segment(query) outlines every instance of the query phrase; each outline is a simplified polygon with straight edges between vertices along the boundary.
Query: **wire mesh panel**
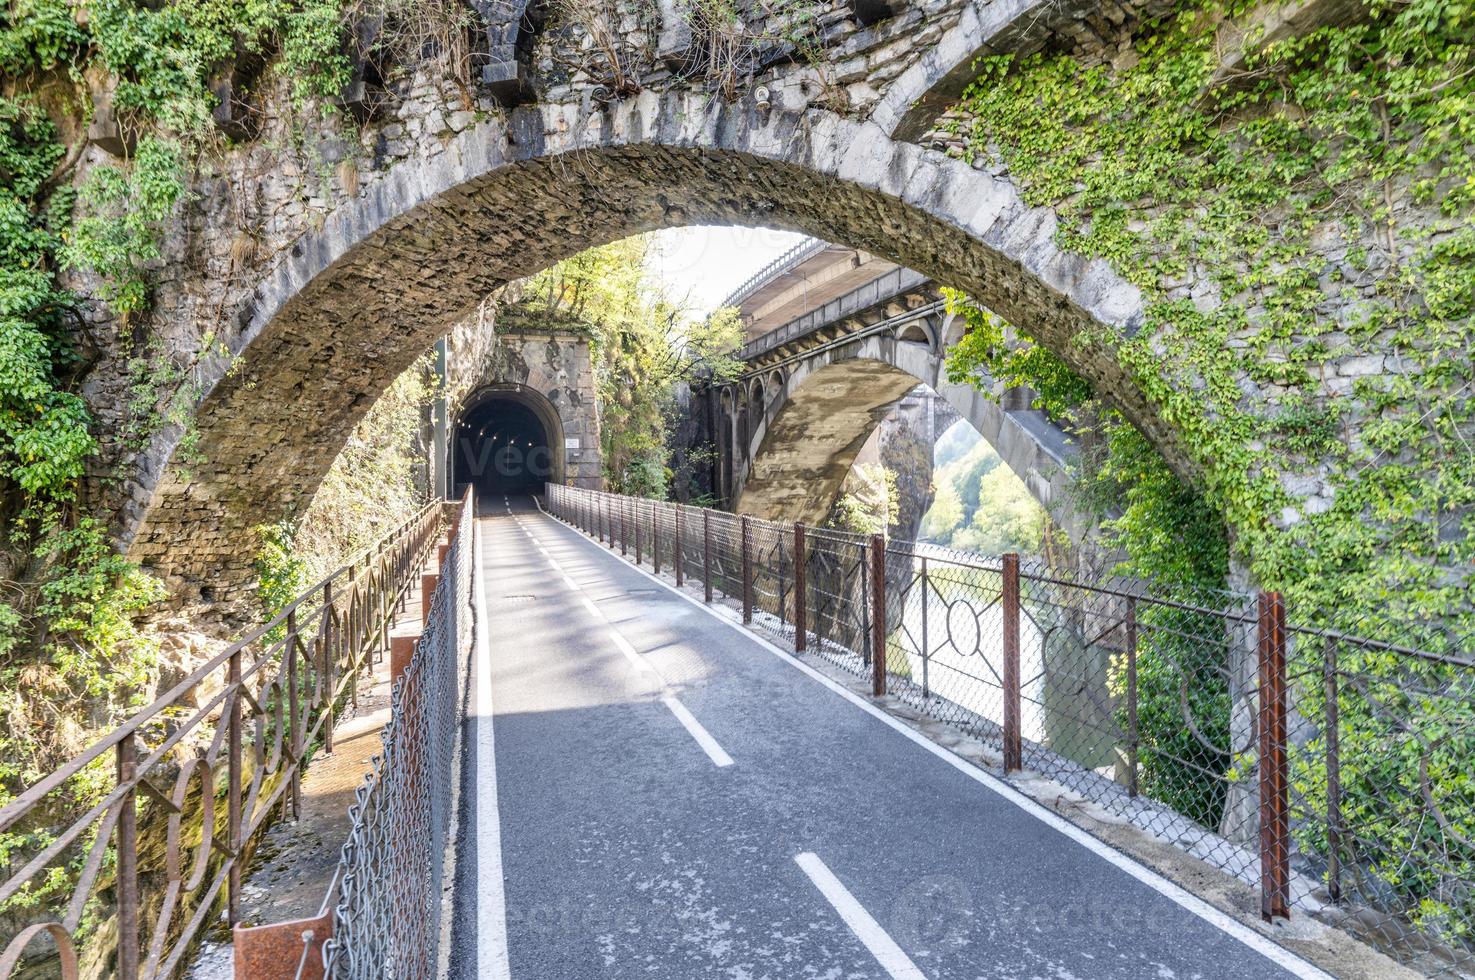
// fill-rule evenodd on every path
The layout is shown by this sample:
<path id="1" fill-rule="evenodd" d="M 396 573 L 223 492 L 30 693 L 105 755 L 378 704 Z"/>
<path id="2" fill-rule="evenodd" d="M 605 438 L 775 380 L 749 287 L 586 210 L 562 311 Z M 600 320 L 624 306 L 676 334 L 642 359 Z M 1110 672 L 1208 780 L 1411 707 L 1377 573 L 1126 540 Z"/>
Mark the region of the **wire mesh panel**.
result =
<path id="1" fill-rule="evenodd" d="M 439 948 L 445 847 L 450 826 L 455 744 L 459 728 L 463 661 L 472 638 L 471 597 L 474 510 L 468 489 L 432 598 L 428 619 L 410 663 L 393 687 L 389 719 L 382 733 L 383 746 L 350 809 L 351 828 L 341 854 L 332 938 L 324 946 L 325 973 L 334 978 L 417 978 L 435 975 Z"/>
<path id="2" fill-rule="evenodd" d="M 1109 578 L 1081 580 L 1016 556 L 985 557 L 902 540 L 885 542 L 878 562 L 876 540 L 831 529 L 801 528 L 688 507 L 683 512 L 682 548 L 688 576 L 710 567 L 715 591 L 752 610 L 754 624 L 854 675 L 870 677 L 884 656 L 876 687 L 998 749 L 1007 768 L 1025 767 L 1048 776 L 1139 828 L 1257 889 L 1267 918 L 1299 908 L 1330 918 L 1406 964 L 1435 977 L 1475 977 L 1475 657 L 1469 637 L 1450 636 L 1441 624 L 1408 624 L 1408 637 L 1358 636 L 1291 623 L 1280 595 L 1196 588 L 1155 589 L 1147 582 Z M 653 512 L 662 534 L 675 534 L 676 506 L 662 503 Z M 553 487 L 565 508 L 601 495 Z"/>
<path id="3" fill-rule="evenodd" d="M 1475 976 L 1475 703 L 1475 664 L 1468 641 L 1434 639 L 1429 650 L 1327 630 L 1291 627 L 1287 631 L 1291 708 L 1286 759 L 1290 803 L 1287 822 L 1289 862 L 1295 876 L 1324 884 L 1332 900 L 1350 912 L 1347 925 L 1402 959 L 1438 976 Z"/>

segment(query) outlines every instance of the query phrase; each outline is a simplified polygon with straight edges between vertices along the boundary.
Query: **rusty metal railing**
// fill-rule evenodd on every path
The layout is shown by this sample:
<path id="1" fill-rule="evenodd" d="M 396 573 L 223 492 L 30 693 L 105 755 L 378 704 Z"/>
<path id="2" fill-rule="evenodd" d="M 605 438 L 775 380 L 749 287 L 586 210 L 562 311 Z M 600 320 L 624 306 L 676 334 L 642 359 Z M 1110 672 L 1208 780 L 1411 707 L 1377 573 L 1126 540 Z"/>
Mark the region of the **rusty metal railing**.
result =
<path id="1" fill-rule="evenodd" d="M 239 918 L 241 875 L 249 850 L 276 813 L 293 814 L 299 807 L 301 773 L 318 746 L 331 751 L 334 714 L 357 702 L 359 677 L 387 649 L 389 626 L 419 576 L 427 550 L 436 539 L 444 505 L 437 501 L 291 602 L 270 621 L 210 658 L 163 695 L 80 754 L 0 807 L 0 831 L 12 841 L 0 890 L 0 980 L 24 967 L 43 966 L 69 980 L 82 970 L 129 979 L 173 975 L 192 942 L 222 906 L 231 925 Z"/>
<path id="2" fill-rule="evenodd" d="M 451 819 L 455 748 L 460 719 L 465 664 L 473 636 L 471 597 L 474 554 L 472 489 L 468 488 L 448 537 L 448 547 L 438 573 L 424 627 L 407 667 L 393 686 L 389 719 L 382 732 L 382 748 L 350 807 L 351 828 L 342 850 L 330 938 L 323 946 L 325 975 L 332 978 L 430 977 L 436 975 L 442 917 L 445 851 Z"/>
<path id="3" fill-rule="evenodd" d="M 634 559 L 700 582 L 707 602 L 719 591 L 735 605 L 744 621 L 867 681 L 874 695 L 888 694 L 977 738 L 997 753 L 998 769 L 1041 772 L 1152 836 L 1187 852 L 1256 891 L 1265 918 L 1315 912 L 1418 970 L 1440 977 L 1475 977 L 1475 646 L 1440 623 L 1367 624 L 1365 635 L 1316 625 L 1318 614 L 1294 622 L 1282 595 L 1165 587 L 1116 578 L 1083 580 L 1017 555 L 989 556 L 604 493 L 548 486 L 549 512 Z"/>

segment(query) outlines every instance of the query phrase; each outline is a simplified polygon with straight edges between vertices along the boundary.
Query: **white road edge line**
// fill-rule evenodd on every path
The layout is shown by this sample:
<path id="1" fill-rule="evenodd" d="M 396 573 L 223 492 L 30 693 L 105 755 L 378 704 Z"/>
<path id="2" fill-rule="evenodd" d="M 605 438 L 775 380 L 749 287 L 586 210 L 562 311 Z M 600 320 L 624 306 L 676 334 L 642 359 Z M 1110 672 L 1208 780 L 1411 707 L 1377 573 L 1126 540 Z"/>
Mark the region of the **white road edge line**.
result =
<path id="1" fill-rule="evenodd" d="M 993 792 L 1214 927 L 1252 949 L 1301 980 L 1336 980 L 1332 975 L 1242 923 L 1163 876 L 1113 848 L 1036 802 L 1005 782 L 955 755 L 828 677 L 718 611 L 641 568 L 627 562 L 627 566 L 741 634 L 817 682 L 825 686 Z M 556 525 L 583 540 L 589 540 L 582 532 L 542 511 Z"/>
<path id="2" fill-rule="evenodd" d="M 474 569 L 475 660 L 476 664 L 474 712 L 477 720 L 476 759 L 476 862 L 477 896 L 476 900 L 477 976 L 494 980 L 510 980 L 502 852 L 496 778 L 488 612 L 483 566 L 482 529 L 478 522 L 473 525 Z"/>
<path id="3" fill-rule="evenodd" d="M 926 980 L 925 975 L 854 897 L 815 853 L 807 852 L 795 856 L 795 861 L 856 936 L 894 980 Z"/>
<path id="4" fill-rule="evenodd" d="M 662 701 L 718 768 L 733 766 L 733 760 L 691 713 L 673 696 L 662 696 Z"/>

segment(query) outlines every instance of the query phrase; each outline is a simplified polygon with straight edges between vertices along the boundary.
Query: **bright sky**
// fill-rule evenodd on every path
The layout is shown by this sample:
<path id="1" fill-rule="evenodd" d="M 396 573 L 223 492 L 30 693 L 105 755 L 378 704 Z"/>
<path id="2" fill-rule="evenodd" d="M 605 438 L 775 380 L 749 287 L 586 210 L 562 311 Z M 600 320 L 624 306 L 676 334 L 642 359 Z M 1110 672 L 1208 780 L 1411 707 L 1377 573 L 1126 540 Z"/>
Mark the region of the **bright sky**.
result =
<path id="1" fill-rule="evenodd" d="M 658 245 L 658 254 L 651 259 L 651 275 L 666 286 L 673 297 L 687 296 L 695 314 L 701 316 L 716 308 L 724 298 L 765 265 L 804 239 L 804 235 L 774 229 L 719 226 L 690 226 L 657 231 L 652 237 Z"/>

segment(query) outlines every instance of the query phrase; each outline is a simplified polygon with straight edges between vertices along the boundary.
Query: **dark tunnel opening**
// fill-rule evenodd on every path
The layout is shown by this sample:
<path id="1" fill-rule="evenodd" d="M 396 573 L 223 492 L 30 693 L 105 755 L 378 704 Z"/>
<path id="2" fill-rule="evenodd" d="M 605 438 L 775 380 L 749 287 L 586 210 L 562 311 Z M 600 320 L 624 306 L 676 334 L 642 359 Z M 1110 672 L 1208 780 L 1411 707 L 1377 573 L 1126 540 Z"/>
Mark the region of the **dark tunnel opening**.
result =
<path id="1" fill-rule="evenodd" d="M 553 459 L 547 429 L 532 408 L 510 397 L 493 397 L 479 403 L 465 414 L 455 431 L 454 476 L 458 495 L 467 483 L 473 484 L 479 495 L 541 493 L 546 482 L 554 478 Z"/>

